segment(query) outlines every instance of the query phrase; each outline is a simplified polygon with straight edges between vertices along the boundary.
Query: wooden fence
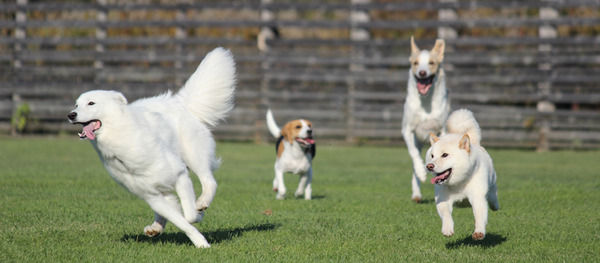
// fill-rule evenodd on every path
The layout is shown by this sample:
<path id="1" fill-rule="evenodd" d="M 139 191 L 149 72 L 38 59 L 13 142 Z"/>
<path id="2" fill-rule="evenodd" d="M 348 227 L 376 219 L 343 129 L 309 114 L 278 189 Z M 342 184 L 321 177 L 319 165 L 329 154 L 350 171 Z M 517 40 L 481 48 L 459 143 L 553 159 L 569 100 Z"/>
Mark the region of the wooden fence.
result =
<path id="1" fill-rule="evenodd" d="M 408 74 L 409 37 L 414 34 L 420 47 L 430 48 L 437 37 L 445 38 L 447 45 L 445 66 L 453 109 L 464 107 L 473 110 L 482 127 L 485 145 L 502 147 L 553 148 L 599 148 L 600 142 L 600 42 L 600 0 L 517 1 L 513 0 L 472 1 L 452 0 L 402 2 L 366 0 L 334 1 L 218 1 L 162 4 L 157 1 L 137 1 L 103 0 L 74 2 L 18 0 L 0 3 L 0 131 L 11 131 L 11 117 L 28 105 L 31 111 L 25 132 L 72 132 L 79 128 L 68 124 L 66 115 L 81 92 L 93 89 L 113 89 L 121 91 L 130 99 L 159 94 L 169 89 L 177 90 L 209 50 L 217 46 L 232 49 L 238 65 L 239 83 L 236 95 L 236 107 L 230 117 L 214 131 L 219 139 L 270 141 L 264 120 L 265 110 L 271 106 L 279 123 L 299 116 L 313 121 L 317 139 L 345 141 L 353 143 L 401 143 L 400 128 Z"/>

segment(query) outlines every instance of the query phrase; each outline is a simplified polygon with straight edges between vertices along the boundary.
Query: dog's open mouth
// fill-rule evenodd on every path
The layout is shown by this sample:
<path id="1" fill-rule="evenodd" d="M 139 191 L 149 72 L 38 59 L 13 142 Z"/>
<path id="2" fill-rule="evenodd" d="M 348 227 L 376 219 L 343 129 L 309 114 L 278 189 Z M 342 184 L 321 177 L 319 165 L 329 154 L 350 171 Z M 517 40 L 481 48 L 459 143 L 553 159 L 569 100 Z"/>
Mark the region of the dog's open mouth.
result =
<path id="1" fill-rule="evenodd" d="M 80 139 L 88 139 L 93 140 L 97 137 L 96 136 L 94 132 L 99 129 L 102 125 L 101 121 L 97 120 L 91 120 L 91 121 L 83 123 L 84 122 L 78 122 L 73 124 L 82 124 L 83 126 L 82 132 L 78 133 Z"/>
<path id="2" fill-rule="evenodd" d="M 415 77 L 417 82 L 417 86 L 418 92 L 422 95 L 426 95 L 431 87 L 435 76 L 435 74 L 432 74 L 432 75 L 426 78 L 420 78 L 416 76 Z"/>
<path id="3" fill-rule="evenodd" d="M 315 142 L 313 138 L 312 137 L 300 138 L 298 137 L 294 139 L 303 146 L 309 146 L 315 144 Z"/>
<path id="4" fill-rule="evenodd" d="M 431 183 L 434 184 L 442 184 L 446 181 L 447 181 L 451 174 L 452 170 L 451 168 L 450 168 L 441 173 L 436 174 L 436 176 L 435 177 L 431 179 Z"/>

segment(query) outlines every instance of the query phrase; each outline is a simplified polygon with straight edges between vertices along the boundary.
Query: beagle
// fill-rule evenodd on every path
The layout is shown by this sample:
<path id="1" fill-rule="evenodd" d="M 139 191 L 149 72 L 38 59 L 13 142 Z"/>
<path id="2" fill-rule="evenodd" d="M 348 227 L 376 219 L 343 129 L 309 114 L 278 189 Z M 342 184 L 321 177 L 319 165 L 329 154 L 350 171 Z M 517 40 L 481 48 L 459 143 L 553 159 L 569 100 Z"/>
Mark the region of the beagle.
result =
<path id="1" fill-rule="evenodd" d="M 266 115 L 267 125 L 270 132 L 277 139 L 276 148 L 276 159 L 274 167 L 275 173 L 275 177 L 273 181 L 273 190 L 277 193 L 276 198 L 281 201 L 285 197 L 286 189 L 283 178 L 283 174 L 287 172 L 300 175 L 300 179 L 298 187 L 295 193 L 296 198 L 304 195 L 305 200 L 311 200 L 312 187 L 311 186 L 313 173 L 312 168 L 312 161 L 316 154 L 316 147 L 314 139 L 312 137 L 312 123 L 307 120 L 301 119 L 289 121 L 281 130 L 274 120 L 271 110 L 269 109 Z"/>

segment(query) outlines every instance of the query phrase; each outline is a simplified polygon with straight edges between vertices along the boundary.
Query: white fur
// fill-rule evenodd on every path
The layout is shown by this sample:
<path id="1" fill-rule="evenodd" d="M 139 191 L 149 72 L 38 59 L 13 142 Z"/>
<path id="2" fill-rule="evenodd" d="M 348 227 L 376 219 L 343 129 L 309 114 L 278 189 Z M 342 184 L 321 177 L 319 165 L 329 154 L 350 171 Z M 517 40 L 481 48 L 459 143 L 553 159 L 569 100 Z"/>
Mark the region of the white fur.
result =
<path id="1" fill-rule="evenodd" d="M 277 193 L 275 197 L 279 200 L 285 199 L 286 189 L 284 181 L 284 174 L 288 172 L 299 175 L 300 177 L 299 183 L 294 196 L 299 197 L 303 195 L 305 200 L 311 200 L 312 196 L 312 180 L 313 176 L 312 163 L 314 156 L 306 152 L 304 148 L 295 140 L 291 143 L 284 138 L 281 142 L 283 145 L 284 149 L 281 155 L 277 157 L 274 165 L 275 175 L 273 182 L 273 190 Z M 281 135 L 281 130 L 276 123 L 273 117 L 271 110 L 269 109 L 266 116 L 268 128 L 274 138 L 278 139 Z M 302 124 L 301 130 L 298 134 L 298 137 L 303 138 L 309 137 L 308 131 L 313 129 L 307 125 L 306 121 L 300 120 Z"/>
<path id="2" fill-rule="evenodd" d="M 450 104 L 447 94 L 445 73 L 440 64 L 437 72 L 431 72 L 427 66 L 432 52 L 425 50 L 418 51 L 418 66 L 415 71 L 409 70 L 409 78 L 407 88 L 407 95 L 404 107 L 402 123 L 402 134 L 413 164 L 413 172 L 411 181 L 412 189 L 412 199 L 418 202 L 422 198 L 419 181 L 425 181 L 426 177 L 426 172 L 421 155 L 421 149 L 424 143 L 427 139 L 430 133 L 438 134 L 442 131 L 444 122 L 446 121 L 450 108 Z M 425 70 L 427 75 L 436 74 L 432 86 L 426 95 L 422 95 L 417 91 L 417 87 L 415 75 L 421 70 Z"/>
<path id="3" fill-rule="evenodd" d="M 451 168 L 451 173 L 447 181 L 435 185 L 435 197 L 437 210 L 442 220 L 442 233 L 448 237 L 454 234 L 454 223 L 451 215 L 453 203 L 467 198 L 472 207 L 475 220 L 475 228 L 473 234 L 473 239 L 481 239 L 485 238 L 488 213 L 488 204 L 494 210 L 500 209 L 497 197 L 496 175 L 491 158 L 484 148 L 479 144 L 481 132 L 477 123 L 471 112 L 463 109 L 452 113 L 446 125 L 448 134 L 442 136 L 438 139 L 432 138 L 432 145 L 427 152 L 426 157 L 428 168 L 434 175 L 442 173 Z M 468 140 L 472 136 L 474 140 Z"/>
<path id="4" fill-rule="evenodd" d="M 95 90 L 84 93 L 77 99 L 71 122 L 76 123 L 84 123 L 93 120 L 101 120 L 102 126 L 95 132 L 96 138 L 91 141 L 105 167 L 116 182 L 147 202 L 155 213 L 155 222 L 143 229 L 147 236 L 159 235 L 163 230 L 167 220 L 185 232 L 196 247 L 211 247 L 203 236 L 191 223 L 202 221 L 204 210 L 209 207 L 216 193 L 217 184 L 212 174 L 219 164 L 215 156 L 215 142 L 208 127 L 215 125 L 217 120 L 225 117 L 227 112 L 232 108 L 233 94 L 235 87 L 235 66 L 231 53 L 223 48 L 218 48 L 208 54 L 195 72 L 177 94 L 166 93 L 155 97 L 142 99 L 129 104 L 121 93 L 114 91 Z M 196 173 L 202 185 L 202 194 L 196 201 L 192 182 L 188 175 L 188 167 Z"/>
<path id="5" fill-rule="evenodd" d="M 281 135 L 281 131 L 274 119 L 271 109 L 268 109 L 266 116 L 267 124 L 267 126 L 270 132 L 274 138 L 279 138 Z"/>

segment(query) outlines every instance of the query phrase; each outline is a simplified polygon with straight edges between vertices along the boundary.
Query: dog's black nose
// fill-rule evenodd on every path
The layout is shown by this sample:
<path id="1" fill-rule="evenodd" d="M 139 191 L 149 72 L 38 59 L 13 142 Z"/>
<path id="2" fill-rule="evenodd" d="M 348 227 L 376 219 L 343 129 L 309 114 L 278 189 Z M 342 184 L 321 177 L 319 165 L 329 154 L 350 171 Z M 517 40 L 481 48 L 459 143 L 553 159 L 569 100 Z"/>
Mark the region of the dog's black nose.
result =
<path id="1" fill-rule="evenodd" d="M 77 118 L 77 113 L 75 112 L 70 112 L 68 115 L 68 119 L 73 120 L 75 120 L 76 116 Z"/>
<path id="2" fill-rule="evenodd" d="M 426 75 L 426 71 L 422 70 L 420 71 L 418 72 L 420 73 L 418 73 L 420 77 L 425 77 Z"/>
<path id="3" fill-rule="evenodd" d="M 312 136 L 312 130 L 307 130 L 307 132 L 308 136 Z"/>
<path id="4" fill-rule="evenodd" d="M 433 163 L 430 163 L 426 165 L 426 167 L 429 171 L 433 171 L 434 167 L 435 167 Z"/>

